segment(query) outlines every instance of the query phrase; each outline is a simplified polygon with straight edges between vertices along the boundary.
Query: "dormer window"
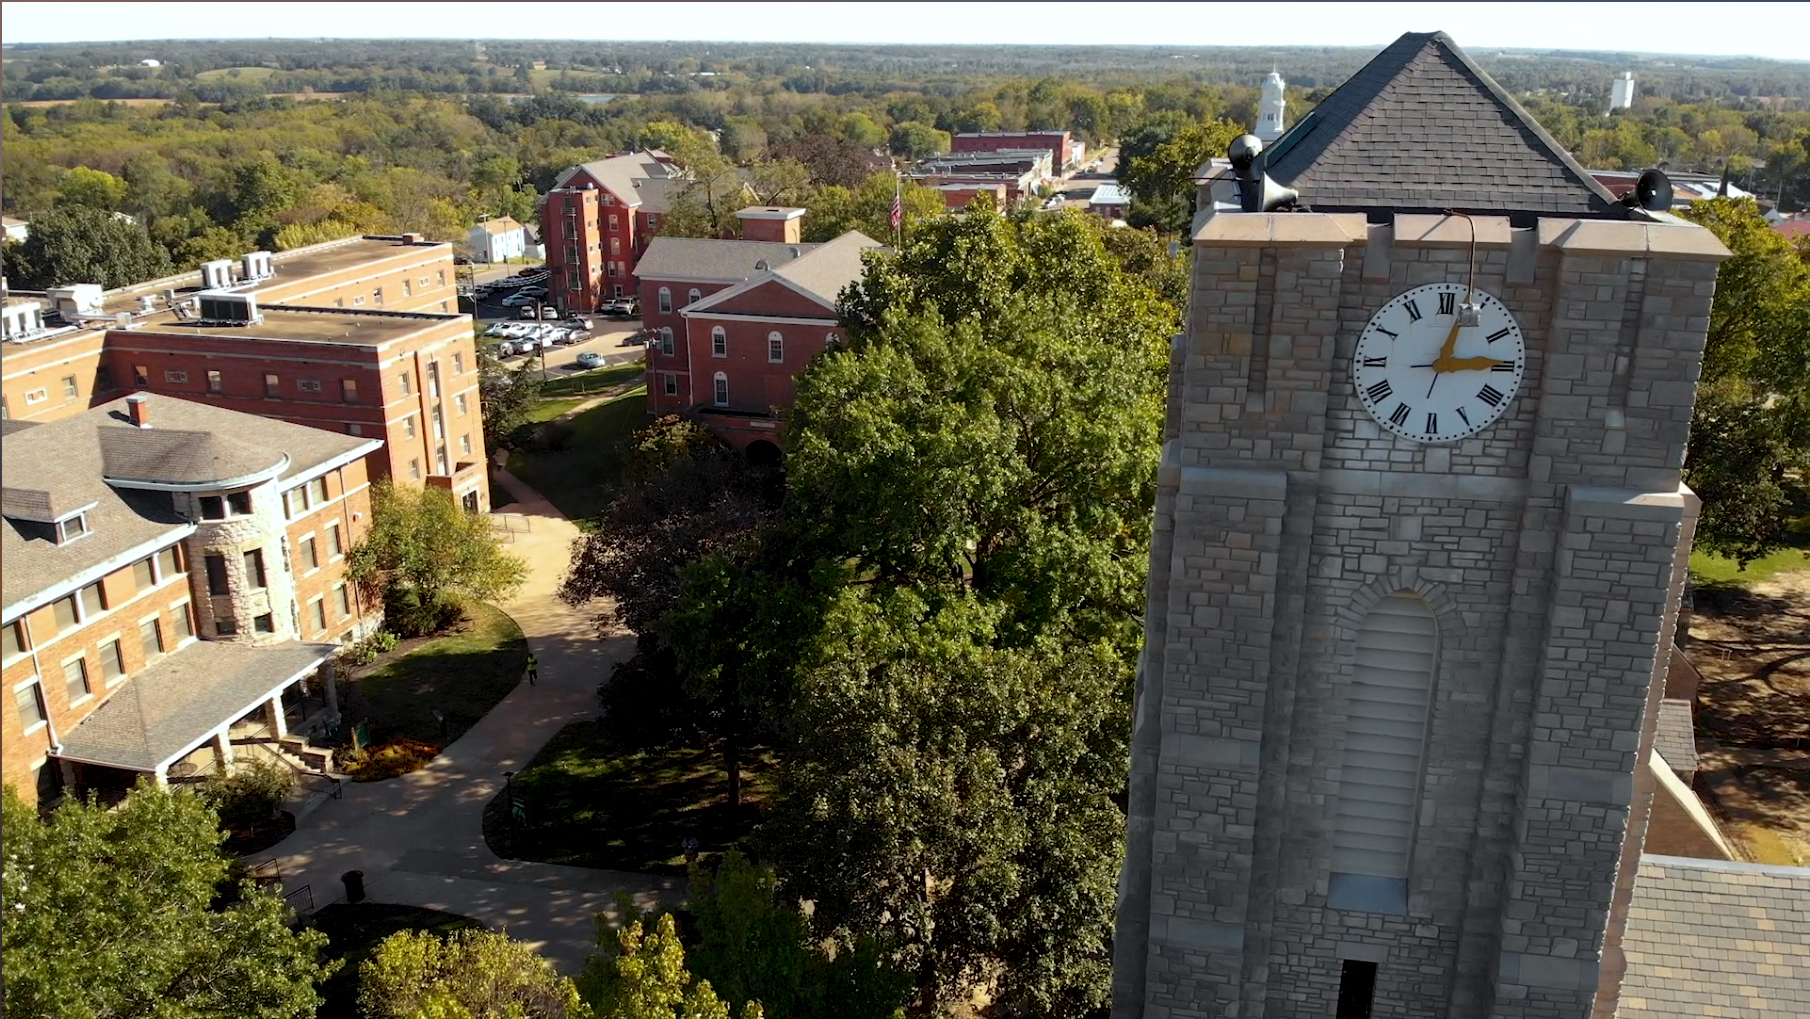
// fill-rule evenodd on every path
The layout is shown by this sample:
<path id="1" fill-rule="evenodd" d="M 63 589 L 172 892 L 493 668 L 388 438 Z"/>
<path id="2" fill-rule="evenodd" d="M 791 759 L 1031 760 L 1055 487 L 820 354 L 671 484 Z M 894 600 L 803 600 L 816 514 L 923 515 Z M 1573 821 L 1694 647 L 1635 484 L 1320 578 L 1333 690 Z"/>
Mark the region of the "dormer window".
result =
<path id="1" fill-rule="evenodd" d="M 220 520 L 235 516 L 246 516 L 252 513 L 251 495 L 249 491 L 232 492 L 225 496 L 201 496 L 198 500 L 202 520 Z"/>
<path id="2" fill-rule="evenodd" d="M 57 544 L 66 544 L 88 533 L 84 514 L 79 513 L 57 524 Z"/>

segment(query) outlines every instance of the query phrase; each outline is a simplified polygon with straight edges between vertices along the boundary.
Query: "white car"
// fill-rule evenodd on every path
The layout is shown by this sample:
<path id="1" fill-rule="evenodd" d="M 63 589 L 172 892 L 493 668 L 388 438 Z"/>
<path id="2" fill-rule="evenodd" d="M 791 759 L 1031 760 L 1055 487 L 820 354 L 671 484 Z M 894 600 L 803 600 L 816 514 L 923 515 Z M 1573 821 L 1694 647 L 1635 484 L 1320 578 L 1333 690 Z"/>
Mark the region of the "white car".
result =
<path id="1" fill-rule="evenodd" d="M 531 297 L 545 297 L 548 293 L 547 287 L 535 285 L 524 287 L 518 294 Z"/>
<path id="2" fill-rule="evenodd" d="M 518 307 L 534 303 L 536 297 L 519 292 L 504 298 L 500 303 L 506 307 Z"/>

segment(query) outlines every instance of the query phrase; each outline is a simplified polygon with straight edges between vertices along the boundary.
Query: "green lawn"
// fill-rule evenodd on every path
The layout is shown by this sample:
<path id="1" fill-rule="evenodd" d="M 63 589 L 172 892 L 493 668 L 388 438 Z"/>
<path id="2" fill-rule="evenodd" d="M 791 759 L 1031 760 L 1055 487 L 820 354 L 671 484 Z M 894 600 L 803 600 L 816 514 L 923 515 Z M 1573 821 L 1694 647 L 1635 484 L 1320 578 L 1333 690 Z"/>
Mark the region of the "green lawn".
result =
<path id="1" fill-rule="evenodd" d="M 199 81 L 207 81 L 224 79 L 262 81 L 275 73 L 275 69 L 261 66 L 240 66 L 229 68 L 222 68 L 196 73 L 195 78 Z"/>
<path id="2" fill-rule="evenodd" d="M 357 1005 L 359 966 L 386 937 L 405 930 L 432 931 L 443 936 L 467 929 L 480 929 L 484 926 L 474 919 L 440 911 L 409 906 L 372 903 L 349 904 L 337 903 L 322 908 L 315 914 L 313 926 L 329 936 L 328 956 L 344 961 L 340 970 L 319 986 L 318 991 L 324 1000 L 316 1014 L 317 1019 L 362 1019 Z"/>
<path id="3" fill-rule="evenodd" d="M 1690 568 L 1693 584 L 1700 587 L 1721 585 L 1740 586 L 1767 580 L 1780 573 L 1796 570 L 1810 569 L 1810 550 L 1799 548 L 1788 548 L 1751 562 L 1742 570 L 1735 560 L 1709 552 L 1693 551 L 1690 561 Z"/>
<path id="4" fill-rule="evenodd" d="M 555 419 L 584 403 L 584 397 L 575 397 L 539 400 L 529 411 L 526 419 L 531 422 L 543 422 Z"/>
<path id="5" fill-rule="evenodd" d="M 547 397 L 590 394 L 595 394 L 635 378 L 644 371 L 645 366 L 640 360 L 551 379 L 541 388 L 542 395 Z"/>
<path id="6" fill-rule="evenodd" d="M 703 854 L 723 852 L 748 833 L 758 818 L 760 801 L 770 794 L 774 759 L 765 751 L 749 754 L 743 768 L 743 806 L 739 815 L 730 809 L 720 750 L 713 747 L 630 745 L 603 720 L 572 722 L 552 738 L 513 781 L 515 793 L 527 812 L 527 825 L 519 829 L 510 822 L 506 791 L 488 805 L 483 823 L 487 842 L 500 856 L 559 864 L 640 872 L 685 873 L 682 838 L 697 838 Z"/>
<path id="7" fill-rule="evenodd" d="M 566 449 L 557 452 L 531 455 L 515 452 L 508 459 L 509 472 L 546 496 L 565 516 L 576 521 L 592 517 L 606 504 L 623 465 L 626 446 L 633 434 L 648 424 L 645 387 L 583 412 L 567 420 L 575 434 Z"/>
<path id="8" fill-rule="evenodd" d="M 525 638 L 516 622 L 496 607 L 475 602 L 454 633 L 407 641 L 369 667 L 354 670 L 352 681 L 341 685 L 341 708 L 350 726 L 367 720 L 373 745 L 407 739 L 442 748 L 454 741 L 492 709 L 523 677 L 527 652 Z M 444 729 L 434 712 L 445 715 Z"/>

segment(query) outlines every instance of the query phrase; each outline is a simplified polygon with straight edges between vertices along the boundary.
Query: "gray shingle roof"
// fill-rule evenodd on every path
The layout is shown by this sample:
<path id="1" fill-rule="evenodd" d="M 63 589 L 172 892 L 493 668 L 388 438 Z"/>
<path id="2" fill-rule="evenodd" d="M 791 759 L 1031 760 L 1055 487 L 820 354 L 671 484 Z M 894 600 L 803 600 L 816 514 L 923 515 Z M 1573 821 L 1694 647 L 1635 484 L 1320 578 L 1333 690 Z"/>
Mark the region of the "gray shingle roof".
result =
<path id="1" fill-rule="evenodd" d="M 640 202 L 641 211 L 654 214 L 663 214 L 670 211 L 672 201 L 690 182 L 682 179 L 636 178 L 631 183 Z"/>
<path id="2" fill-rule="evenodd" d="M 570 167 L 556 180 L 556 187 L 569 186 L 571 179 L 582 171 L 616 196 L 618 200 L 631 207 L 643 204 L 634 183 L 637 179 L 664 178 L 674 175 L 673 169 L 659 160 L 651 150 L 610 157 Z"/>
<path id="3" fill-rule="evenodd" d="M 781 242 L 655 237 L 636 265 L 635 272 L 640 279 L 677 279 L 742 281 L 758 273 L 757 263 L 764 261 L 772 268 L 787 264 L 823 246 L 819 244 L 786 244 Z"/>
<path id="4" fill-rule="evenodd" d="M 1682 699 L 1664 699 L 1660 703 L 1654 747 L 1672 770 L 1694 774 L 1698 764 L 1695 741 L 1692 702 Z"/>
<path id="5" fill-rule="evenodd" d="M 1660 856 L 1641 858 L 1623 944 L 1627 962 L 1617 1019 L 1705 1019 L 1709 1017 L 1768 1018 L 1810 1016 L 1810 869 L 1754 865 Z"/>
<path id="6" fill-rule="evenodd" d="M 832 306 L 836 303 L 843 289 L 860 278 L 863 272 L 861 253 L 884 246 L 859 231 L 850 231 L 823 245 L 808 255 L 774 270 L 775 275 L 783 277 Z"/>
<path id="7" fill-rule="evenodd" d="M 156 394 L 144 394 L 153 429 L 141 431 L 132 427 L 121 399 L 69 418 L 26 429 L 6 429 L 0 449 L 0 475 L 5 491 L 4 522 L 0 524 L 0 604 L 15 607 L 149 542 L 174 542 L 188 529 L 167 493 L 112 488 L 102 480 L 111 466 L 142 480 L 183 480 L 241 468 L 246 464 L 276 465 L 286 453 L 290 463 L 283 476 L 294 476 L 341 456 L 375 446 L 374 440 L 349 436 Z M 31 513 L 48 507 L 62 513 L 88 505 L 86 535 L 61 546 L 55 543 L 52 530 Z M 200 445 L 195 451 L 182 448 L 191 439 Z"/>
<path id="8" fill-rule="evenodd" d="M 92 713 L 62 737 L 63 757 L 137 771 L 149 771 L 196 746 L 210 732 L 234 720 L 274 690 L 318 666 L 338 649 L 334 644 L 291 642 L 269 648 L 214 641 L 199 641 L 185 647 L 124 682 Z"/>
<path id="9" fill-rule="evenodd" d="M 1624 213 L 1609 194 L 1514 100 L 1468 58 L 1445 33 L 1408 33 L 1386 48 L 1276 142 L 1267 154 L 1265 169 L 1272 178 L 1299 191 L 1301 202 L 1317 211 L 1363 210 L 1496 212 L 1620 218 Z"/>

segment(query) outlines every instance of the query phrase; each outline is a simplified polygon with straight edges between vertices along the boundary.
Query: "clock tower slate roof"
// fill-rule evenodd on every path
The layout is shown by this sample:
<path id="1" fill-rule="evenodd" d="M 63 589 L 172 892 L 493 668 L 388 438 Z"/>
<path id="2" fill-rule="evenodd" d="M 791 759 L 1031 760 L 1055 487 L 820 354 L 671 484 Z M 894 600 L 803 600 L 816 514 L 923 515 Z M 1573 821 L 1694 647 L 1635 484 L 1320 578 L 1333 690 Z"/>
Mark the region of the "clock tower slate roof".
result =
<path id="1" fill-rule="evenodd" d="M 1409 212 L 1446 210 L 1625 219 L 1625 209 L 1506 92 L 1462 52 L 1445 32 L 1404 34 L 1350 78 L 1266 151 L 1264 169 L 1274 181 L 1297 189 L 1302 204 L 1316 211 L 1372 211 Z"/>

